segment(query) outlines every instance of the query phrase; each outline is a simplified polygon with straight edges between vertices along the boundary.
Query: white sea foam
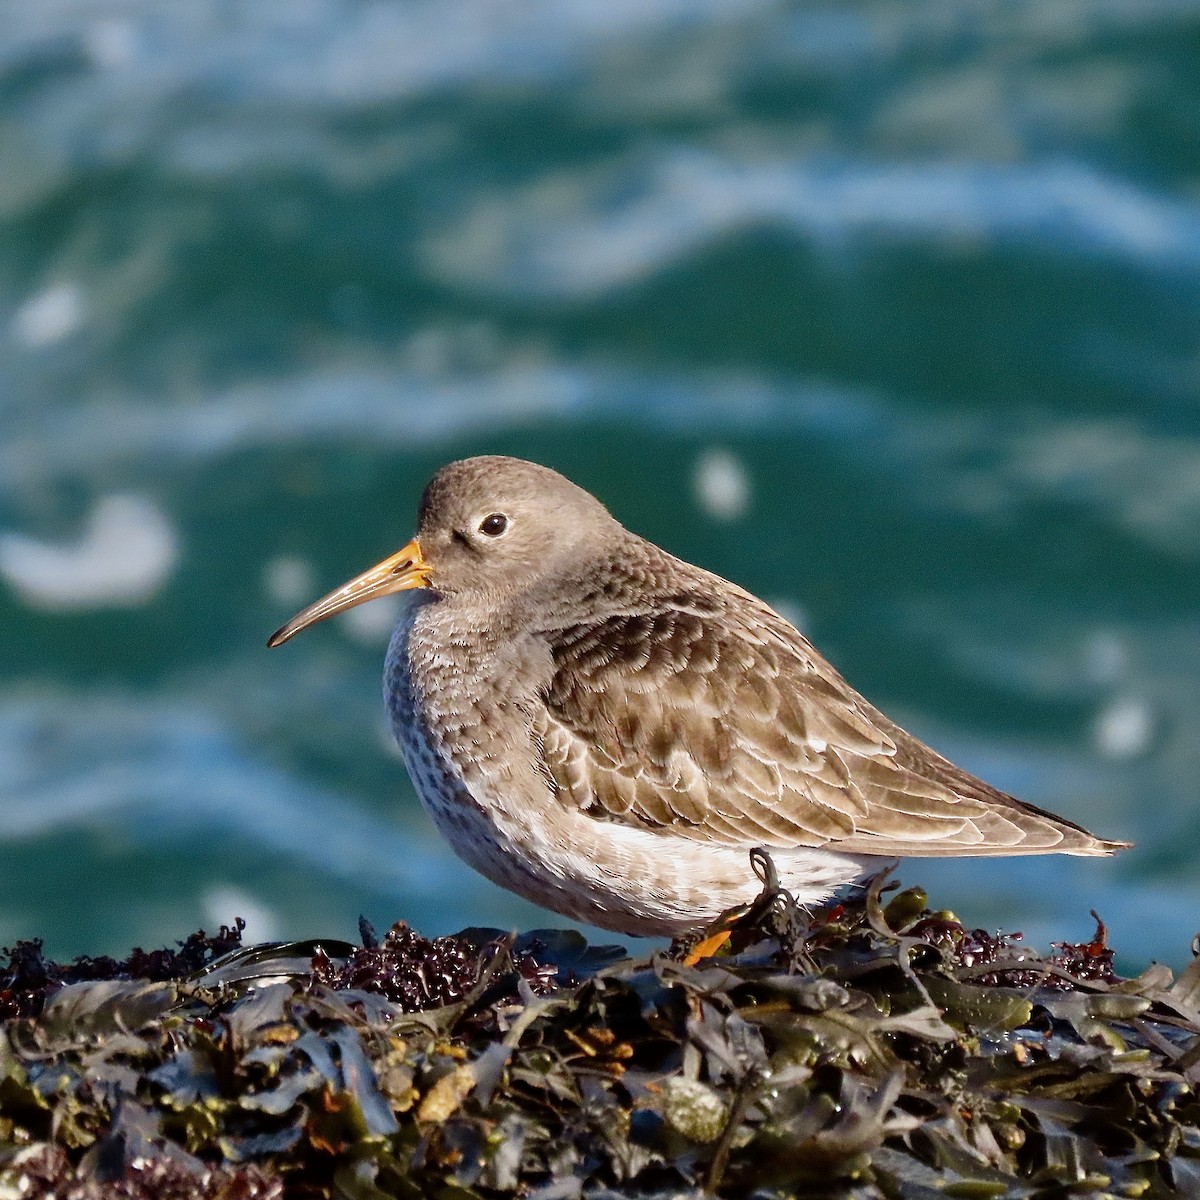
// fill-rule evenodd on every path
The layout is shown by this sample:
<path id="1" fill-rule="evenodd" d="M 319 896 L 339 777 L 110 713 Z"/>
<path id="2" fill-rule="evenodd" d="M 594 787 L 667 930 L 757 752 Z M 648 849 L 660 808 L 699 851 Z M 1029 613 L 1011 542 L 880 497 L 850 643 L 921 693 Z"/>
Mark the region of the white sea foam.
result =
<path id="1" fill-rule="evenodd" d="M 12 334 L 17 341 L 31 349 L 38 349 L 64 340 L 80 328 L 87 317 L 87 304 L 83 289 L 78 283 L 66 281 L 52 284 L 29 298 L 18 308 L 12 320 Z"/>
<path id="2" fill-rule="evenodd" d="M 398 361 L 392 369 L 334 368 L 165 405 L 159 399 L 107 398 L 48 409 L 37 421 L 9 419 L 0 438 L 0 499 L 68 483 L 93 487 L 110 478 L 203 467 L 248 449 L 362 440 L 376 447 L 403 449 L 534 421 L 566 425 L 601 420 L 628 422 L 632 428 L 703 429 L 713 434 L 769 431 L 770 436 L 801 436 L 839 444 L 855 457 L 886 446 L 870 460 L 913 502 L 999 520 L 1035 499 L 1078 503 L 1138 539 L 1177 554 L 1200 555 L 1200 445 L 1188 435 L 1144 425 L 1133 417 L 995 414 L 988 410 L 928 414 L 899 397 L 810 380 L 784 380 L 716 372 L 697 374 L 638 373 L 517 358 L 487 371 L 428 375 Z M 987 445 L 986 458 L 972 451 Z"/>
<path id="3" fill-rule="evenodd" d="M 251 6 L 224 7 L 215 0 L 130 0 L 110 8 L 60 2 L 7 5 L 0 65 L 77 42 L 100 71 L 76 73 L 46 92 L 45 113 L 33 102 L 23 107 L 48 144 L 85 142 L 114 145 L 163 144 L 163 122 L 153 118 L 197 93 L 232 98 L 246 132 L 242 162 L 253 161 L 260 140 L 252 134 L 256 122 L 281 134 L 280 119 L 334 106 L 370 105 L 422 97 L 483 79 L 518 86 L 578 77 L 581 70 L 602 83 L 608 104 L 638 104 L 647 86 L 670 74 L 671 60 L 695 41 L 708 49 L 701 62 L 716 79 L 707 90 L 697 86 L 699 70 L 677 72 L 679 93 L 698 92 L 700 104 L 737 83 L 750 65 L 777 62 L 810 72 L 881 72 L 916 55 L 931 56 L 947 44 L 995 67 L 1011 67 L 1014 46 L 1050 46 L 1064 59 L 1115 31 L 1153 27 L 1180 14 L 1195 14 L 1196 0 L 1018 0 L 943 0 L 934 11 L 923 6 L 831 4 L 795 7 L 767 0 L 459 0 L 450 10 L 438 0 L 348 5 L 337 0 L 262 0 Z M 641 88 L 630 88 L 627 56 L 660 44 L 672 52 L 655 54 L 656 69 Z M 195 124 L 188 122 L 176 136 L 195 145 Z M 208 121 L 203 132 L 222 140 L 222 123 Z"/>
<path id="4" fill-rule="evenodd" d="M 751 505 L 751 488 L 749 474 L 743 461 L 729 450 L 711 449 L 700 456 L 693 469 L 693 489 L 698 503 L 709 516 L 719 521 L 733 521 L 745 516 Z"/>
<path id="5" fill-rule="evenodd" d="M 307 559 L 297 556 L 278 556 L 269 560 L 263 569 L 263 580 L 265 593 L 273 602 L 282 605 L 299 605 L 315 598 L 315 585 L 312 565 Z"/>
<path id="6" fill-rule="evenodd" d="M 354 640 L 367 645 L 386 646 L 398 620 L 404 601 L 404 597 L 395 595 L 381 597 L 348 610 L 341 615 L 339 623 L 346 634 Z"/>
<path id="7" fill-rule="evenodd" d="M 133 20 L 111 16 L 95 20 L 84 30 L 84 44 L 91 60 L 98 67 L 109 70 L 128 70 L 136 64 L 140 46 L 139 28 Z"/>
<path id="8" fill-rule="evenodd" d="M 1155 731 L 1155 721 L 1152 709 L 1145 700 L 1130 696 L 1116 698 L 1096 716 L 1093 728 L 1093 736 L 1097 749 L 1109 759 L 1131 759 L 1144 754 L 1150 746 Z"/>
<path id="9" fill-rule="evenodd" d="M 771 607 L 802 633 L 808 628 L 809 620 L 808 613 L 800 602 L 791 597 L 771 596 L 766 598 Z"/>
<path id="10" fill-rule="evenodd" d="M 164 405 L 160 398 L 112 397 L 52 408 L 33 421 L 9 421 L 0 437 L 0 498 L 62 483 L 206 465 L 247 449 L 363 440 L 374 446 L 408 449 L 468 433 L 507 428 L 526 422 L 582 422 L 600 417 L 629 420 L 639 425 L 684 428 L 699 424 L 716 431 L 767 426 L 834 437 L 876 436 L 889 426 L 888 411 L 866 392 L 814 382 L 781 384 L 743 374 L 723 373 L 700 378 L 548 363 L 521 354 L 488 370 L 437 374 L 415 369 L 404 359 L 378 369 L 349 364 Z"/>
<path id="11" fill-rule="evenodd" d="M 173 524 L 151 499 L 139 495 L 110 495 L 99 498 L 88 516 L 80 536 L 72 542 L 48 542 L 15 532 L 0 533 L 0 574 L 29 606 L 51 610 L 132 606 L 142 604 L 154 596 L 168 579 L 179 558 L 178 540 Z"/>
<path id="12" fill-rule="evenodd" d="M 101 71 L 97 77 L 81 72 L 70 91 L 75 101 L 43 123 L 48 136 L 65 136 L 61 117 L 69 116 L 76 128 L 115 112 L 121 123 L 108 134 L 129 145 L 132 138 L 162 137 L 162 122 L 147 123 L 146 115 L 205 89 L 234 92 L 248 134 L 260 114 L 255 102 L 267 102 L 272 123 L 291 112 L 305 115 L 315 106 L 364 105 L 412 98 L 481 78 L 519 84 L 558 79 L 578 68 L 582 60 L 628 40 L 671 35 L 707 25 L 715 32 L 775 7 L 771 0 L 514 0 L 459 0 L 451 10 L 438 0 L 347 5 L 336 0 L 264 0 L 250 7 L 226 8 L 213 1 L 167 4 L 154 0 L 130 0 L 120 6 L 120 16 L 96 19 L 94 7 L 57 3 L 10 6 L 5 14 L 7 55 L 0 46 L 0 62 L 43 45 L 64 45 L 76 40 Z M 220 126 L 208 123 L 208 132 L 220 136 Z"/>
<path id="13" fill-rule="evenodd" d="M 244 920 L 243 940 L 247 945 L 277 940 L 280 936 L 280 917 L 271 907 L 242 888 L 226 883 L 220 883 L 212 886 L 203 893 L 201 900 L 206 924 L 210 928 L 222 925 L 232 926 L 236 917 Z"/>
<path id="14" fill-rule="evenodd" d="M 881 236 L 944 243 L 988 240 L 1070 248 L 1080 255 L 1104 257 L 1178 273 L 1200 270 L 1200 213 L 1192 203 L 1169 199 L 1083 163 L 1063 161 L 1001 163 L 963 161 L 882 163 L 811 155 L 800 158 L 737 157 L 696 150 L 675 150 L 646 156 L 639 153 L 590 177 L 579 172 L 542 180 L 522 191 L 498 190 L 477 200 L 465 219 L 429 239 L 425 253 L 432 268 L 457 284 L 521 294 L 586 298 L 635 283 L 738 232 L 766 224 L 791 231 L 832 252 L 842 252 L 847 239 L 874 240 Z"/>
<path id="15" fill-rule="evenodd" d="M 944 504 L 987 508 L 996 515 L 1047 500 L 1086 506 L 1089 512 L 1122 528 L 1125 533 L 1175 554 L 1200 555 L 1200 445 L 1189 435 L 1156 429 L 1133 418 L 1058 416 L 1039 414 L 1037 418 L 998 421 L 985 415 L 961 422 L 951 441 L 957 446 L 990 444 L 996 450 L 983 465 L 955 464 L 955 469 L 940 476 Z"/>

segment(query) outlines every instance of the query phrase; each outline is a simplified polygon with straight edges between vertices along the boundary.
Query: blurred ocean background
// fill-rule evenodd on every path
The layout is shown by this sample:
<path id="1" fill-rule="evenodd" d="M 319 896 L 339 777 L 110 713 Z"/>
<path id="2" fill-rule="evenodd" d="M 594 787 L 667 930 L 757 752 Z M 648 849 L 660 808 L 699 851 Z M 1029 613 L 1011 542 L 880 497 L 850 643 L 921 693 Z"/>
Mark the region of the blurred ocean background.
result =
<path id="1" fill-rule="evenodd" d="M 423 481 L 438 464 L 474 452 L 518 453 L 565 470 L 636 530 L 762 594 L 798 622 L 860 690 L 920 736 L 996 784 L 1138 847 L 1111 862 L 1050 859 L 907 863 L 900 875 L 973 924 L 1022 930 L 1033 943 L 1090 937 L 1096 906 L 1131 968 L 1152 957 L 1184 963 L 1200 909 L 1200 0 L 874 0 L 788 4 L 762 0 L 256 0 L 0 0 L 0 944 L 38 935 L 57 957 L 160 945 L 243 914 L 252 937 L 353 936 L 360 911 L 382 927 L 402 916 L 423 931 L 562 923 L 492 887 L 454 859 L 422 813 L 383 723 L 379 668 L 395 609 L 370 604 L 269 654 L 263 639 L 296 609 L 405 542 Z"/>

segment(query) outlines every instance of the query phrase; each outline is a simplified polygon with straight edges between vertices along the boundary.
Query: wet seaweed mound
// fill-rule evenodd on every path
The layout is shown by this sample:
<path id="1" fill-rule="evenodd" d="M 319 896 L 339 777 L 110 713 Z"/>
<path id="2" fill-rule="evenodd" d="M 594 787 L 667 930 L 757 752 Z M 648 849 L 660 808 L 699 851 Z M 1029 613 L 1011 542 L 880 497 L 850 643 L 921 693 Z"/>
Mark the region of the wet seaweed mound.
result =
<path id="1" fill-rule="evenodd" d="M 238 928 L 193 936 L 176 951 L 49 964 L 35 942 L 15 946 L 0 980 L 0 1196 L 103 1197 L 340 1198 L 525 1196 L 532 1200 L 693 1195 L 851 1197 L 861 1200 L 1064 1196 L 1197 1197 L 1200 1187 L 1200 961 L 1177 978 L 1160 966 L 1130 980 L 1115 975 L 1102 924 L 1091 942 L 1035 953 L 1015 935 L 993 936 L 928 909 L 920 890 L 897 891 L 878 880 L 853 901 L 809 913 L 769 886 L 717 956 L 689 965 L 681 952 L 630 960 L 619 947 L 589 947 L 578 934 L 541 931 L 517 938 L 484 928 L 430 941 L 399 924 L 380 940 L 365 927 L 361 946 L 330 942 L 240 947 Z"/>

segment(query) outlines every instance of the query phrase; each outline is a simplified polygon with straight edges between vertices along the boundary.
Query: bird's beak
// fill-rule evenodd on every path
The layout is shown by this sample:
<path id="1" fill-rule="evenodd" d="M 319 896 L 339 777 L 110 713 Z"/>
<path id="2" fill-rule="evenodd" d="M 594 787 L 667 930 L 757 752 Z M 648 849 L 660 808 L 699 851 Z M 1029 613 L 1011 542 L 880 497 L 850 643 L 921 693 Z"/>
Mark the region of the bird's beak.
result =
<path id="1" fill-rule="evenodd" d="M 302 610 L 270 637 L 266 646 L 275 648 L 306 628 L 327 618 L 372 599 L 398 592 L 427 586 L 430 567 L 423 555 L 419 542 L 414 538 L 399 551 Z"/>

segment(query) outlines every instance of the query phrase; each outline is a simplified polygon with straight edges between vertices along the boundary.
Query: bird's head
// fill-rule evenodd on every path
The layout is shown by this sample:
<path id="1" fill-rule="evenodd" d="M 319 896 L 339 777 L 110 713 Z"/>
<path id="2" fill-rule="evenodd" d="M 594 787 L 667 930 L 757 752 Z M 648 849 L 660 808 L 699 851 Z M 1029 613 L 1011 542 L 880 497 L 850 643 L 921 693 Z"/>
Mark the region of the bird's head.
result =
<path id="1" fill-rule="evenodd" d="M 586 545 L 591 555 L 625 533 L 598 500 L 557 472 L 533 463 L 504 456 L 482 456 L 453 462 L 437 472 L 425 489 L 419 507 L 417 535 L 400 550 L 301 611 L 274 634 L 267 645 L 276 647 L 309 626 L 374 598 L 413 589 L 426 589 L 438 595 L 489 605 L 516 595 L 536 595 L 544 583 L 568 576 L 581 559 L 580 547 Z"/>

